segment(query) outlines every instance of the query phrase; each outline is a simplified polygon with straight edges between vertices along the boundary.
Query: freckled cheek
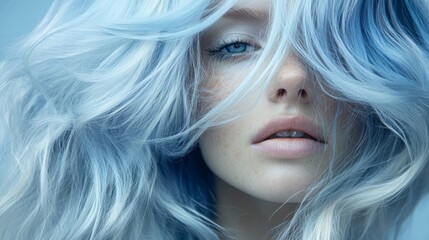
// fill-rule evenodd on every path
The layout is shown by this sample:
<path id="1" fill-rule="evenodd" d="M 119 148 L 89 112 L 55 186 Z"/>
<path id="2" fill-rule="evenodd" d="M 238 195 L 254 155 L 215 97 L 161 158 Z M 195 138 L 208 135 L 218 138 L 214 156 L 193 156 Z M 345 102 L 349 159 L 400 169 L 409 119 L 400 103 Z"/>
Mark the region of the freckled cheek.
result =
<path id="1" fill-rule="evenodd" d="M 207 132 L 203 134 L 199 141 L 201 150 L 205 161 L 212 168 L 226 168 L 233 167 L 238 164 L 240 158 L 242 158 L 243 150 L 244 145 L 243 144 L 244 140 L 240 129 L 229 126 L 230 127 L 222 127 L 208 130 Z"/>
<path id="2" fill-rule="evenodd" d="M 226 63 L 225 65 L 213 67 L 208 70 L 210 77 L 203 82 L 200 87 L 200 94 L 201 98 L 200 101 L 205 107 L 206 111 L 211 108 L 217 103 L 221 101 L 230 96 L 233 91 L 238 88 L 247 75 L 247 71 L 243 69 L 249 69 L 242 66 L 237 66 L 233 63 L 231 67 Z"/>
<path id="3" fill-rule="evenodd" d="M 237 78 L 236 75 L 232 74 L 228 74 L 228 75 L 217 76 L 213 76 L 209 79 L 205 80 L 203 84 L 202 85 L 202 92 L 208 95 L 214 96 L 216 100 L 221 100 L 225 98 L 230 95 L 232 91 L 238 87 L 241 81 L 241 79 Z"/>

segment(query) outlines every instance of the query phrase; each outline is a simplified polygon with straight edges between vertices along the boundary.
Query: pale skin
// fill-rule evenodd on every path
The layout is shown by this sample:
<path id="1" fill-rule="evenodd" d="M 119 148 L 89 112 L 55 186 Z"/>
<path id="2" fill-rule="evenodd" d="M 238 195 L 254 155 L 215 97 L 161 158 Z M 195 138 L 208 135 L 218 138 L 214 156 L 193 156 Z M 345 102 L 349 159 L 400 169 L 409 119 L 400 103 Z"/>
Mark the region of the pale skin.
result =
<path id="1" fill-rule="evenodd" d="M 276 77 L 272 79 L 259 100 L 243 117 L 234 122 L 207 130 L 200 139 L 199 144 L 205 162 L 215 175 L 217 202 L 218 224 L 233 231 L 239 239 L 270 239 L 274 228 L 290 219 L 311 184 L 325 171 L 330 154 L 334 148 L 337 150 L 345 146 L 333 146 L 329 144 L 331 125 L 335 109 L 335 102 L 327 97 L 315 83 L 311 81 L 305 64 L 292 52 L 289 56 L 285 56 L 284 62 Z M 259 34 L 262 28 L 266 27 L 268 13 L 270 9 L 270 1 L 264 0 L 237 1 L 233 9 L 204 33 L 201 39 L 201 46 L 205 62 L 209 69 L 210 77 L 203 86 L 216 94 L 213 99 L 220 101 L 228 96 L 244 79 L 252 62 L 251 58 L 240 58 L 232 59 L 219 58 L 219 53 L 223 56 L 246 56 L 256 54 L 263 49 L 265 38 Z M 274 118 L 296 116 L 308 118 L 320 125 L 327 138 L 322 151 L 308 154 L 304 157 L 273 157 L 255 150 L 252 146 L 252 140 L 259 130 Z M 258 15 L 251 17 L 240 14 L 240 9 L 250 10 Z M 335 135 L 340 142 L 345 142 L 346 134 Z M 216 49 L 208 54 L 206 49 Z M 205 108 L 211 108 L 210 103 Z"/>

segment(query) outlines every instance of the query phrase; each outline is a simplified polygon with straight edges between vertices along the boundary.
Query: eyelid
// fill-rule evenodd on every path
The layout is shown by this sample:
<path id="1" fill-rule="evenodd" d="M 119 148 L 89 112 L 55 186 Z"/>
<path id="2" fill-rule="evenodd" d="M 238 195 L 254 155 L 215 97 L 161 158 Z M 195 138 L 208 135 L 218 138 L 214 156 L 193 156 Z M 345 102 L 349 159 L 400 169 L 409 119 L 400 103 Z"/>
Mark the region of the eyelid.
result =
<path id="1" fill-rule="evenodd" d="M 247 34 L 241 34 L 234 33 L 236 34 L 231 34 L 224 36 L 226 37 L 221 38 L 214 43 L 212 48 L 206 49 L 210 57 L 211 57 L 215 60 L 221 61 L 241 59 L 244 57 L 247 57 L 262 48 L 261 46 L 255 38 Z M 236 42 L 245 43 L 251 46 L 254 50 L 246 52 L 234 54 L 230 53 L 223 53 L 222 50 L 227 46 Z"/>
<path id="2" fill-rule="evenodd" d="M 210 45 L 212 46 L 205 50 L 213 49 L 217 49 L 215 48 L 218 47 L 226 43 L 238 40 L 245 42 L 249 42 L 253 44 L 255 44 L 256 47 L 261 48 L 260 44 L 258 43 L 259 41 L 254 37 L 248 34 L 244 33 L 231 33 L 217 39 Z"/>

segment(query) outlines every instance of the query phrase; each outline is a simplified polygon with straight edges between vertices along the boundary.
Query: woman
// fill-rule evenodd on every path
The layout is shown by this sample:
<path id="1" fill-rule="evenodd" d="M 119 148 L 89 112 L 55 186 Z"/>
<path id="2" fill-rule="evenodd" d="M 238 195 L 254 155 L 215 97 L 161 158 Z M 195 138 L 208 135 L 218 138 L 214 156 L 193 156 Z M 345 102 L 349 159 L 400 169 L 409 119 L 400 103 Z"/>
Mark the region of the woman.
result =
<path id="1" fill-rule="evenodd" d="M 357 239 L 381 239 L 394 238 L 404 219 L 427 190 L 429 131 L 429 58 L 428 3 L 419 0 L 381 1 L 313 1 L 270 1 L 266 0 L 234 1 L 79 1 L 55 2 L 43 21 L 26 40 L 20 51 L 1 65 L 1 147 L 0 236 L 5 239 Z"/>

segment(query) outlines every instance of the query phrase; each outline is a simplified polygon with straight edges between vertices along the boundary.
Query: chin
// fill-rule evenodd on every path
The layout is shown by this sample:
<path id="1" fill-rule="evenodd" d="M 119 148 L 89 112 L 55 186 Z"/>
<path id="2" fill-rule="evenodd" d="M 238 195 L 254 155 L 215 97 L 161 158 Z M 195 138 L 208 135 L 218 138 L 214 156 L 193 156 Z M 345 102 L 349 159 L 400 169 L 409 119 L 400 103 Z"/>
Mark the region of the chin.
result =
<path id="1" fill-rule="evenodd" d="M 283 188 L 281 189 L 270 189 L 270 191 L 267 191 L 267 189 L 260 189 L 260 191 L 256 191 L 250 192 L 248 194 L 254 197 L 264 201 L 283 204 L 284 203 L 301 203 L 307 192 L 306 190 L 299 189 L 295 189 Z"/>

